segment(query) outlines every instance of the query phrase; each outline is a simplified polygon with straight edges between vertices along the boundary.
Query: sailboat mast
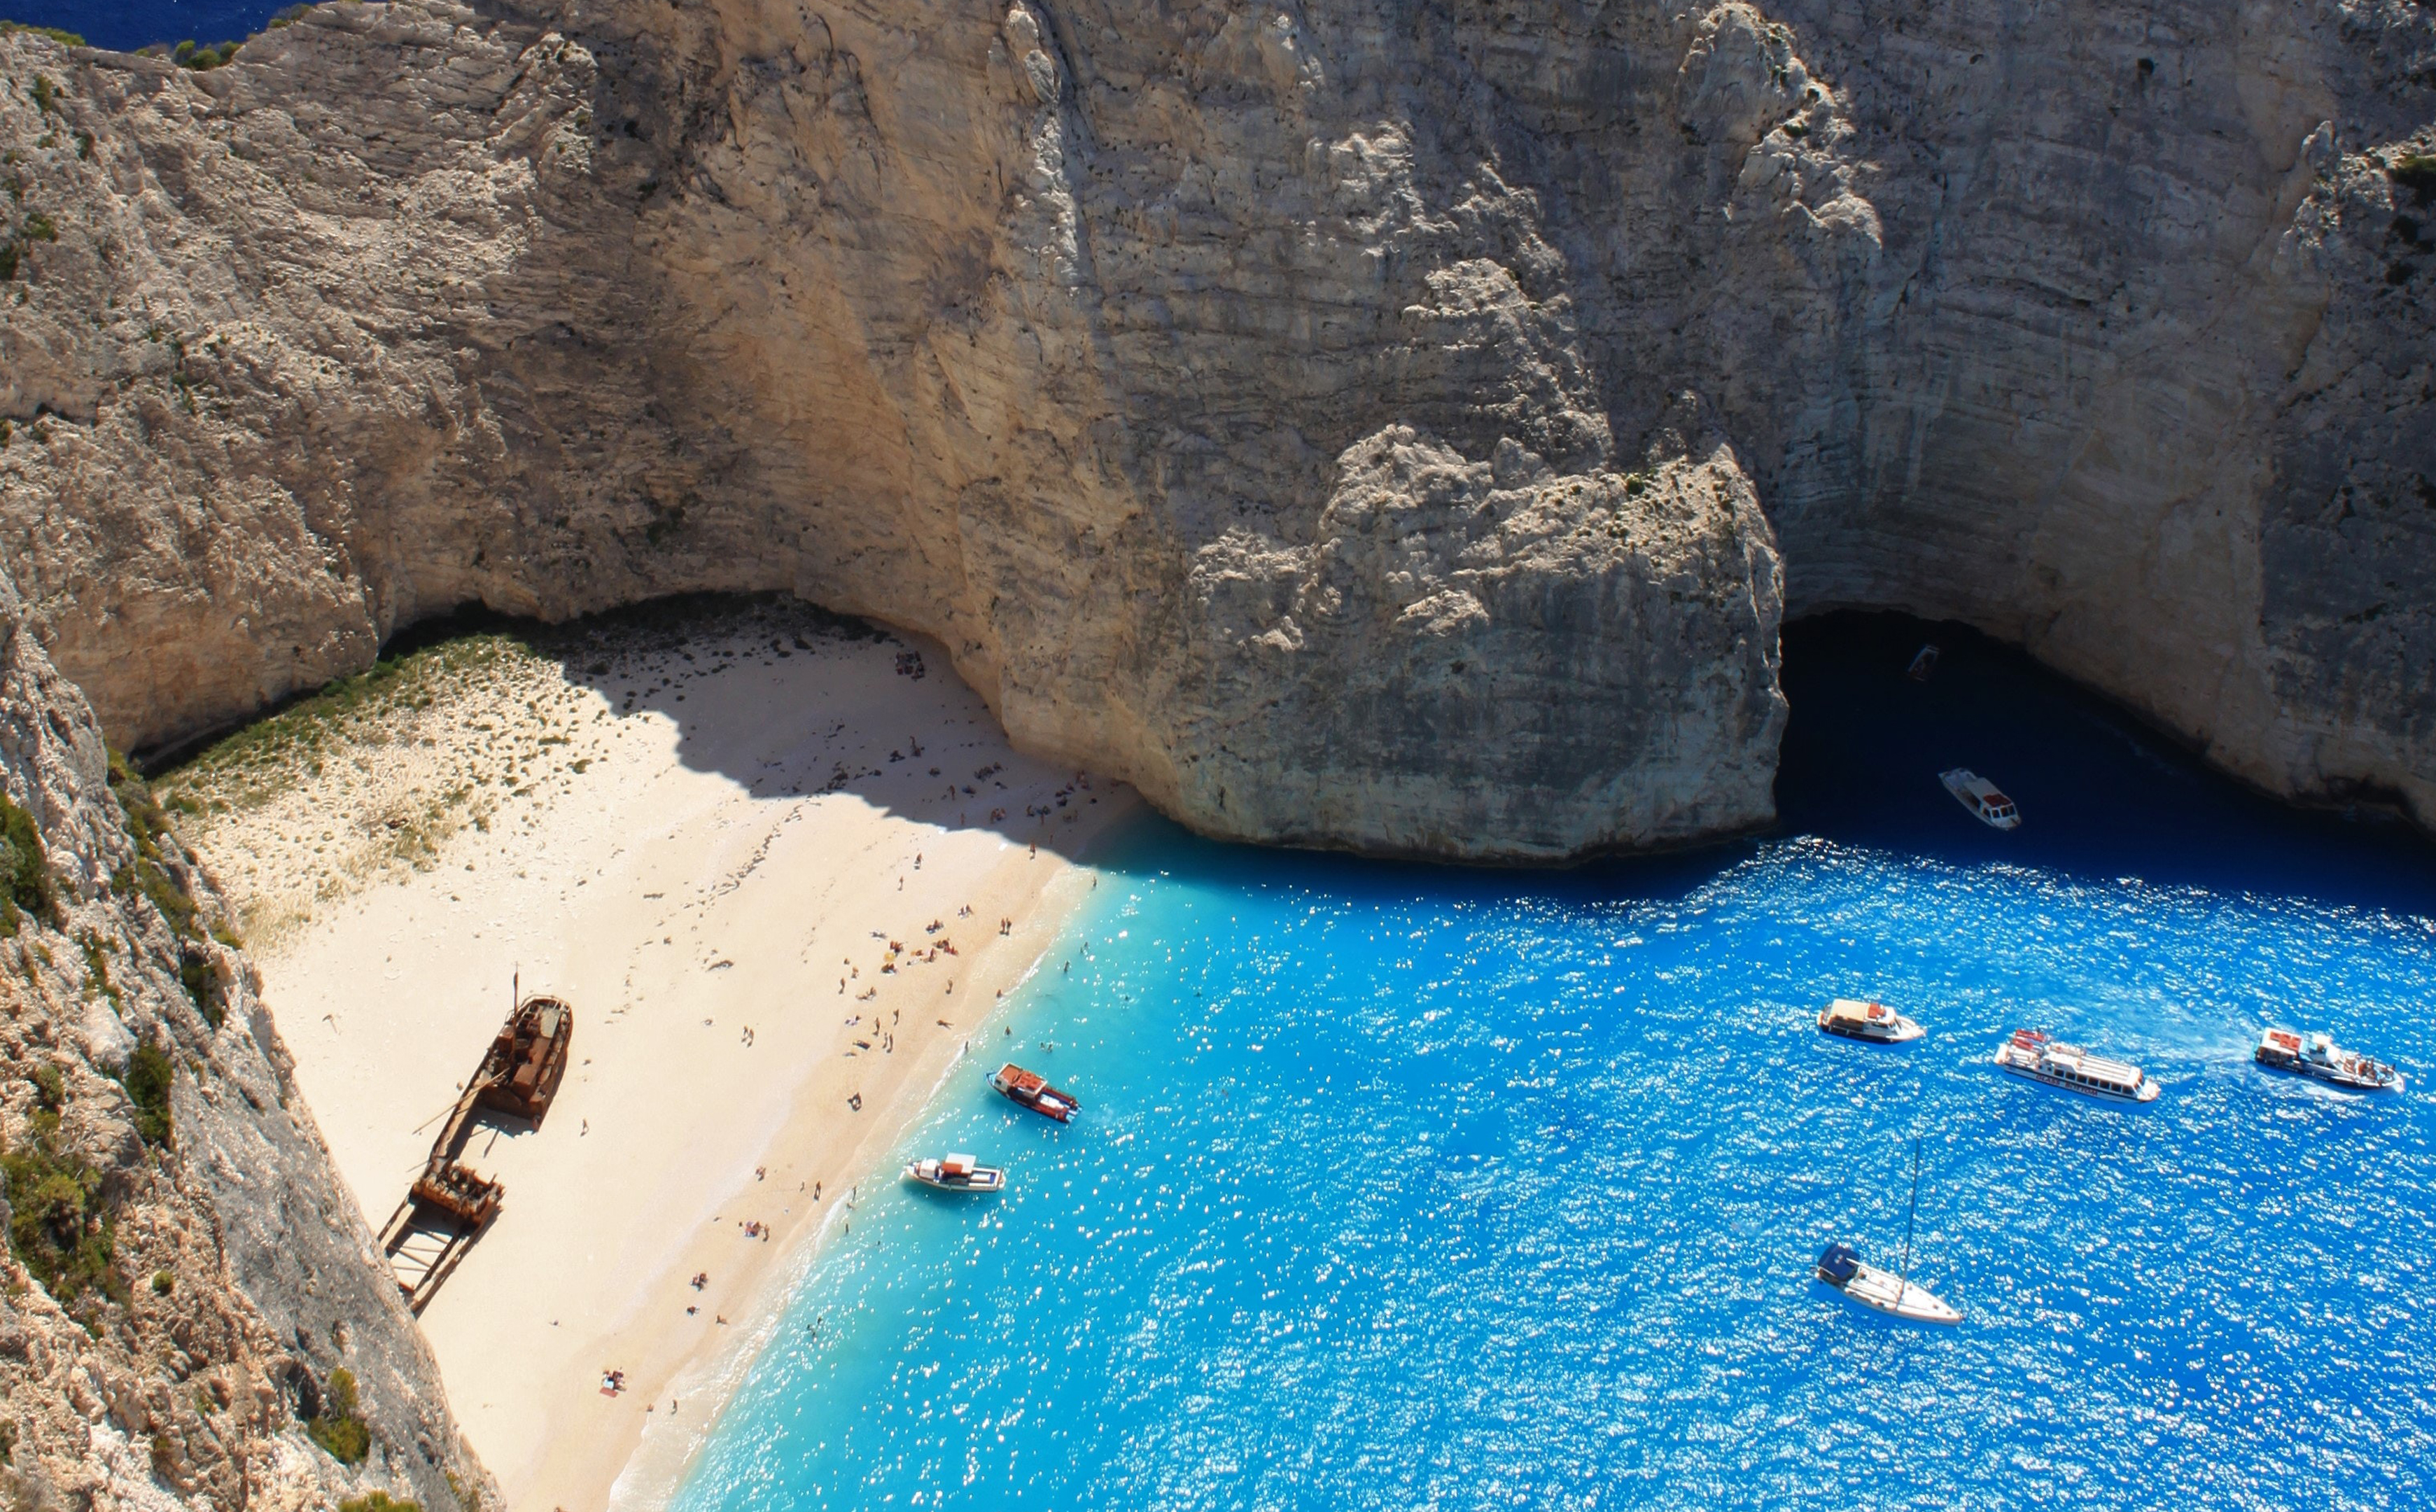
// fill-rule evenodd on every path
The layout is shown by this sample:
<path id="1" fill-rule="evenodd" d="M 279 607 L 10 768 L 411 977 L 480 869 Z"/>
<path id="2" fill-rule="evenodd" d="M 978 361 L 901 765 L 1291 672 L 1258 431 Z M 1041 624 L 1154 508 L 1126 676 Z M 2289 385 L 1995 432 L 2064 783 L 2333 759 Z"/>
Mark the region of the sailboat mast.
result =
<path id="1" fill-rule="evenodd" d="M 1913 1165 L 1913 1176 L 1902 1270 L 1899 1277 L 1898 1307 L 1907 1287 L 1908 1270 L 1916 1222 L 1918 1190 L 1920 1174 L 1920 1139 L 1916 1136 Z"/>

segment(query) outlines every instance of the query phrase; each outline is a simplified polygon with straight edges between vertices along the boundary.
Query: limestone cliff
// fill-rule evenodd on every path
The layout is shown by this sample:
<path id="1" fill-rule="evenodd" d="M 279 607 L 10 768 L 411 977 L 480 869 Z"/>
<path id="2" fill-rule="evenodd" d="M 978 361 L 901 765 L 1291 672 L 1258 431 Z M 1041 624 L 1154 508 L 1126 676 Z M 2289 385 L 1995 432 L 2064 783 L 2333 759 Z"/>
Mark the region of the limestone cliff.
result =
<path id="1" fill-rule="evenodd" d="M 415 1500 L 429 1512 L 475 1512 L 490 1484 L 459 1443 L 429 1356 L 288 1077 L 279 1037 L 256 1001 L 250 965 L 212 930 L 220 904 L 131 778 L 113 786 L 110 759 L 85 701 L 47 662 L 3 575 L 0 582 L 0 1218 L 9 1239 L 0 1310 L 0 1501 L 12 1507 L 322 1507 L 374 1488 Z M 343 1461 L 306 1430 L 314 1418 Z"/>
<path id="2" fill-rule="evenodd" d="M 2186 733 L 2235 772 L 2297 796 L 2390 791 L 2434 822 L 2429 433 L 2436 16 L 2404 0 L 2225 9 L 2193 3 L 1636 5 L 1142 0 L 506 0 L 325 6 L 209 73 L 7 39 L 0 133 L 14 148 L 16 283 L 0 296 L 0 531 L 46 643 L 125 742 L 173 738 L 358 665 L 398 625 L 467 600 L 551 617 L 680 588 L 778 588 L 936 634 L 1023 744 L 1130 778 L 1168 811 L 1222 835 L 1461 857 L 1537 860 L 1764 823 L 1781 705 L 1772 677 L 1781 606 L 1889 605 L 1976 622 Z"/>

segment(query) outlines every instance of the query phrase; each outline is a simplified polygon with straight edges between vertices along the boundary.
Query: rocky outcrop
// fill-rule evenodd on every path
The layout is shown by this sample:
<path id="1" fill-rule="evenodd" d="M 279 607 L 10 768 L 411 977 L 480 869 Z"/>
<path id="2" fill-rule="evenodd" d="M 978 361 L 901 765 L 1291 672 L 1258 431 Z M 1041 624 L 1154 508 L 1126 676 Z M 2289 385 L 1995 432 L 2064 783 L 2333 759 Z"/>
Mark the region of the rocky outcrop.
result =
<path id="1" fill-rule="evenodd" d="M 2426 405 L 2436 215 L 2416 206 L 2436 111 L 2436 19 L 2416 4 L 2334 0 L 2277 9 L 2080 0 L 2032 16 L 1990 4 L 1669 8 L 1002 0 L 400 3 L 325 6 L 208 73 L 8 38 L 0 118 L 25 194 L 58 239 L 24 241 L 14 305 L 0 307 L 1 530 L 46 643 L 125 741 L 170 739 L 360 665 L 397 626 L 467 600 L 553 617 L 675 589 L 780 589 L 934 634 L 1026 747 L 1117 773 L 1193 826 L 1223 836 L 1480 859 L 1540 859 L 1720 833 L 1767 819 L 1778 614 L 1871 604 L 1973 621 L 2141 709 L 2264 787 L 2299 796 L 2386 792 L 2435 821 Z"/>
<path id="2" fill-rule="evenodd" d="M 286 1057 L 242 956 L 213 931 L 221 905 L 131 778 L 113 789 L 110 759 L 84 699 L 49 665 L 0 576 L 0 1131 L 9 1246 L 0 1324 L 0 1494 L 10 1506 L 324 1507 L 376 1488 L 445 1512 L 496 1503 L 487 1479 L 459 1442 L 431 1360 L 287 1075 Z M 344 1462 L 306 1431 L 316 1418 Z"/>

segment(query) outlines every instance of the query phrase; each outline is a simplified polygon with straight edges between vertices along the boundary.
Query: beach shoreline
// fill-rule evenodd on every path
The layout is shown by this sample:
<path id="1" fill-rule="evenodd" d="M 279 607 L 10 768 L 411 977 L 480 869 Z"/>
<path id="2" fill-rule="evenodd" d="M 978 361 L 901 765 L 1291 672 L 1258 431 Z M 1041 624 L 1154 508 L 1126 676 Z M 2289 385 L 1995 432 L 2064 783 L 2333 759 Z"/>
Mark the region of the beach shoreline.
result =
<path id="1" fill-rule="evenodd" d="M 1085 851 L 1138 807 L 1127 790 L 1021 757 L 934 646 L 853 629 L 790 627 L 790 607 L 760 604 L 552 655 L 494 647 L 309 740 L 252 737 L 277 759 L 200 759 L 161 785 L 196 813 L 190 838 L 254 927 L 265 998 L 295 1059 L 297 1081 L 375 1234 L 426 1157 L 434 1121 L 469 1075 L 517 991 L 565 997 L 577 1016 L 567 1076 L 541 1127 L 485 1115 L 460 1157 L 507 1189 L 500 1212 L 422 1314 L 461 1425 L 517 1512 L 633 1503 L 647 1483 L 664 1498 L 818 1243 L 844 1192 L 869 1179 L 1090 889 Z"/>
<path id="2" fill-rule="evenodd" d="M 700 1410 L 671 1416 L 650 1411 L 629 1437 L 604 1504 L 613 1512 L 644 1512 L 670 1505 L 762 1352 L 776 1342 L 795 1296 L 834 1243 L 848 1234 L 860 1185 L 898 1181 L 896 1153 L 923 1116 L 958 1075 L 983 1076 L 995 1063 L 985 1034 L 979 1033 L 944 1060 L 930 1082 L 896 1098 L 847 1161 L 854 1173 L 844 1200 L 826 1205 L 778 1243 L 773 1263 L 754 1277 L 752 1294 L 728 1338 L 689 1357 L 662 1390 L 662 1397 Z M 1010 999 L 1039 970 L 1059 932 L 1084 907 L 1090 892 L 1087 866 L 1063 873 L 1051 884 L 1038 913 L 1047 932 L 1006 992 Z M 984 1033 L 1009 1004 L 994 998 L 992 1009 L 975 1028 Z M 1123 821 L 1103 828 L 1103 837 Z"/>

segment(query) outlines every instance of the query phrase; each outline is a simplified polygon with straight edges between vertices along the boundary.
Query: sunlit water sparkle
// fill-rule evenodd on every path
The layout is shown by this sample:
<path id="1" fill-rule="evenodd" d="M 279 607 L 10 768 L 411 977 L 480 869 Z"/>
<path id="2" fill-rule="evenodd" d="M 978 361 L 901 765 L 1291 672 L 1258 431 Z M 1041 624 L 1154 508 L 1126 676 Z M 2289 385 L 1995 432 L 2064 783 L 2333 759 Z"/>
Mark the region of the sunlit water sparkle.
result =
<path id="1" fill-rule="evenodd" d="M 1787 835 L 1720 852 L 1549 877 L 1398 868 L 1210 846 L 1152 823 L 1111 860 L 1092 904 L 928 1114 L 903 1154 L 969 1148 L 1012 1169 L 1004 1198 L 960 1202 L 875 1179 L 809 1277 L 679 1495 L 683 1508 L 1065 1505 L 1277 1507 L 2410 1506 L 2436 1503 L 2436 1174 L 2427 1091 L 2360 1099 L 2257 1070 L 2248 1054 L 2263 1023 L 2322 1027 L 2429 1077 L 2436 1040 L 2418 1006 L 2436 969 L 2423 855 L 2324 826 L 2293 826 L 2150 749 L 1991 652 L 1984 686 L 2022 681 L 2032 705 L 1988 719 L 1958 690 L 1911 711 L 2038 760 L 2006 784 L 2039 817 L 2174 793 L 2211 825 L 2253 824 L 2249 873 L 2306 887 L 2236 887 L 2233 862 L 2172 846 L 2149 858 L 2214 882 L 2140 880 L 2071 861 L 2124 862 L 2124 839 L 2009 847 L 1944 798 L 1916 803 L 1917 759 L 1856 810 L 1801 791 L 1834 760 L 1788 747 Z M 1911 1136 L 1924 1142 L 1914 1273 L 1967 1314 L 1960 1329 L 1927 1331 L 1861 1312 L 1809 1277 L 1818 1249 L 1838 1238 L 1890 1264 L 1901 1253 Z M 2129 1111 L 2002 1077 L 1988 1056 L 2025 1023 L 2139 1061 L 2165 1087 L 2159 1104 Z M 1923 1019 L 1930 1037 L 1893 1051 L 1824 1038 L 1811 1019 L 1834 994 L 1878 996 Z M 981 1081 L 1003 1051 L 1082 1096 L 1084 1115 L 1062 1129 L 997 1099 Z M 1815 674 L 1814 694 L 1882 654 L 1862 621 L 1852 667 Z"/>

